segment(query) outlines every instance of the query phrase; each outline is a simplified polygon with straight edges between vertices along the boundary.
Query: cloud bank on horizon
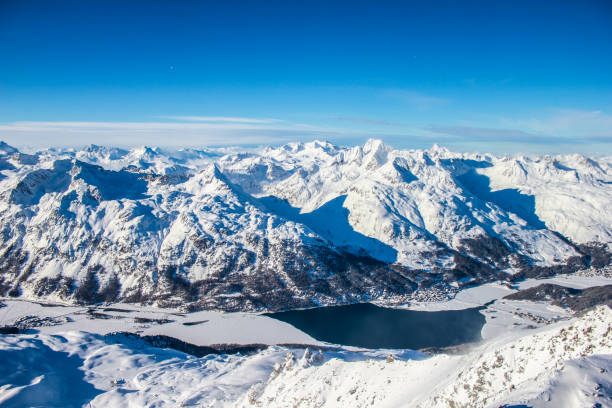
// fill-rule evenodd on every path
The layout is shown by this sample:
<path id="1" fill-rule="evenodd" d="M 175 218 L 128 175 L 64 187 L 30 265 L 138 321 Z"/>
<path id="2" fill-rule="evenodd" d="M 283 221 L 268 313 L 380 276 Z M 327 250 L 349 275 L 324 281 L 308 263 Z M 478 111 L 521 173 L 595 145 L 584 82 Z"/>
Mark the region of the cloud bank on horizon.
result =
<path id="1" fill-rule="evenodd" d="M 327 119 L 327 125 L 312 125 L 271 118 L 257 118 L 179 115 L 175 116 L 160 116 L 158 121 L 139 122 L 71 121 L 23 121 L 0 124 L 0 139 L 12 145 L 33 148 L 80 146 L 91 143 L 104 145 L 131 146 L 149 144 L 165 147 L 206 146 L 276 145 L 294 141 L 305 141 L 324 139 L 340 145 L 360 143 L 369 138 L 379 138 L 399 148 L 425 148 L 437 143 L 460 151 L 489 151 L 495 153 L 522 153 L 545 152 L 549 153 L 578 152 L 596 155 L 609 154 L 612 147 L 612 117 L 599 111 L 585 112 L 570 110 L 557 112 L 548 118 L 521 120 L 500 119 L 500 127 L 483 127 L 476 124 L 456 125 L 432 125 L 412 128 L 409 124 L 371 118 L 339 117 Z"/>

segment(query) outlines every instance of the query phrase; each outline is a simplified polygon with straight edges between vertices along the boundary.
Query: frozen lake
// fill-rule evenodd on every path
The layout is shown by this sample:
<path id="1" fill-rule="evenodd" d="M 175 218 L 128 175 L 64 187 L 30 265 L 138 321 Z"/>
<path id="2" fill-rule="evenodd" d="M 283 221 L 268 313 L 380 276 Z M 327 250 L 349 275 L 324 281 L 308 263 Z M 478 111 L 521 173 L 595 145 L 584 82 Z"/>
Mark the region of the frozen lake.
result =
<path id="1" fill-rule="evenodd" d="M 485 316 L 479 312 L 485 307 L 477 307 L 459 310 L 429 311 L 402 310 L 381 307 L 366 303 L 352 305 L 324 307 L 265 314 L 268 316 L 290 324 L 318 340 L 341 345 L 374 348 L 417 349 L 452 346 L 481 340 L 481 330 L 485 322 Z"/>

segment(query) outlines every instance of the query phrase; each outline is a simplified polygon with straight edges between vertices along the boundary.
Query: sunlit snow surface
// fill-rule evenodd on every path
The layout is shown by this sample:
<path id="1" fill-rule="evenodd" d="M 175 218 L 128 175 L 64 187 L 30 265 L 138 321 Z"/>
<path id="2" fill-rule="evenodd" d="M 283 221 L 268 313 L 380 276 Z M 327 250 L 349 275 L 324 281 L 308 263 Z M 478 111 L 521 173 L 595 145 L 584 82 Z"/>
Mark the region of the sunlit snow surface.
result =
<path id="1" fill-rule="evenodd" d="M 447 407 L 451 401 L 465 407 L 498 406 L 503 402 L 522 403 L 531 406 L 572 407 L 592 406 L 597 402 L 610 407 L 612 358 L 612 313 L 608 307 L 600 307 L 582 317 L 534 330 L 513 331 L 458 355 L 439 354 L 431 357 L 415 352 L 396 352 L 394 360 L 388 357 L 391 351 L 368 352 L 343 350 L 320 353 L 274 346 L 250 356 L 230 355 L 212 355 L 198 359 L 176 351 L 153 348 L 137 341 L 114 344 L 100 336 L 81 332 L 69 332 L 53 335 L 5 335 L 0 337 L 0 405 L 8 407 L 35 406 L 90 406 L 94 407 L 127 406 L 149 407 L 156 406 L 302 406 L 306 407 L 333 406 L 345 407 L 380 406 Z"/>

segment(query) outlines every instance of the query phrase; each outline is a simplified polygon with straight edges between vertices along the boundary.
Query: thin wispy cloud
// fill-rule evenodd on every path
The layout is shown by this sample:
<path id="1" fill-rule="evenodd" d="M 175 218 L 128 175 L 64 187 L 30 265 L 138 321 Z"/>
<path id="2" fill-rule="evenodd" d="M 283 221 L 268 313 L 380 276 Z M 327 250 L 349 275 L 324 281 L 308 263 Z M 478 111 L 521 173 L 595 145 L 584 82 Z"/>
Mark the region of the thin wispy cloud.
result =
<path id="1" fill-rule="evenodd" d="M 426 128 L 431 134 L 428 138 L 453 149 L 471 151 L 489 152 L 498 154 L 519 153 L 532 153 L 536 154 L 572 152 L 598 156 L 610 154 L 612 146 L 612 137 L 611 133 L 597 134 L 572 133 L 566 134 L 551 134 L 530 132 L 518 129 L 469 126 L 451 126 L 433 125 Z"/>
<path id="2" fill-rule="evenodd" d="M 435 133 L 443 134 L 471 141 L 492 142 L 537 143 L 563 142 L 566 143 L 576 143 L 577 139 L 571 139 L 527 132 L 516 129 L 497 128 L 466 126 L 451 126 L 433 125 L 427 128 L 427 129 Z"/>
<path id="3" fill-rule="evenodd" d="M 158 116 L 162 119 L 167 119 L 180 121 L 197 122 L 214 122 L 241 123 L 264 124 L 277 123 L 282 121 L 278 119 L 266 118 L 256 118 L 234 117 L 203 116 Z"/>
<path id="4" fill-rule="evenodd" d="M 544 151 L 554 149 L 554 146 L 565 145 L 572 149 L 588 150 L 589 146 L 595 144 L 607 151 L 606 145 L 612 144 L 612 116 L 600 110 L 593 110 L 589 111 L 573 109 L 549 109 L 546 114 L 539 117 L 526 118 L 502 118 L 491 123 L 500 126 L 458 125 L 431 125 L 426 129 L 432 132 L 450 137 L 468 143 L 476 142 L 495 143 L 513 144 L 520 148 L 520 145 L 541 146 Z"/>
<path id="5" fill-rule="evenodd" d="M 541 118 L 515 119 L 503 118 L 500 123 L 510 126 L 526 129 L 531 131 L 552 134 L 563 134 L 568 133 L 588 136 L 599 135 L 605 135 L 609 136 L 612 132 L 612 115 L 605 113 L 600 110 L 593 110 L 589 111 L 572 109 L 553 109 L 548 116 Z"/>
<path id="6" fill-rule="evenodd" d="M 0 125 L 0 139 L 16 145 L 26 144 L 36 146 L 67 146 L 93 143 L 122 146 L 154 143 L 159 146 L 222 145 L 276 144 L 316 137 L 326 138 L 335 133 L 334 129 L 300 124 L 283 123 L 219 122 L 91 122 L 65 121 L 21 121 Z"/>
<path id="7" fill-rule="evenodd" d="M 155 129 L 164 130 L 205 129 L 284 129 L 289 130 L 294 128 L 288 125 L 284 126 L 272 126 L 238 122 L 234 123 L 215 122 L 211 123 L 183 122 L 99 122 L 73 121 L 20 121 L 18 122 L 13 122 L 8 125 L 0 125 L 0 130 L 37 130 L 44 131 L 62 129 L 66 130 L 70 129 L 113 130 L 132 130 Z"/>

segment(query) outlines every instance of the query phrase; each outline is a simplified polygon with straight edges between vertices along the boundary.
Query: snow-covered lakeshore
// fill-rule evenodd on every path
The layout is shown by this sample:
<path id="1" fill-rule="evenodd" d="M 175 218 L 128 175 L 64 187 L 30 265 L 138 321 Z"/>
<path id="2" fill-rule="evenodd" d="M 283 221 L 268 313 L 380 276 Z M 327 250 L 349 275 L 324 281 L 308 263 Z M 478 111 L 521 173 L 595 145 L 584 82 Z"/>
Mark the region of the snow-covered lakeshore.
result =
<path id="1" fill-rule="evenodd" d="M 185 406 L 358 407 L 362 406 L 405 407 L 495 407 L 505 404 L 521 404 L 536 407 L 612 406 L 612 384 L 609 373 L 612 368 L 612 311 L 603 305 L 581 316 L 544 302 L 514 301 L 501 298 L 518 290 L 494 283 L 461 291 L 451 302 L 407 306 L 421 310 L 446 310 L 489 304 L 484 311 L 486 323 L 482 330 L 483 341 L 456 349 L 427 354 L 409 350 L 368 350 L 324 344 L 287 324 L 258 314 L 207 312 L 186 313 L 123 304 L 94 307 L 37 304 L 23 300 L 4 299 L 0 314 L 0 325 L 30 324 L 24 334 L 0 336 L 1 373 L 0 406 Z M 108 334 L 116 332 L 133 332 L 142 336 L 161 335 L 173 337 L 194 345 L 253 344 L 272 345 L 250 353 L 212 354 L 200 358 L 174 350 L 155 347 L 140 338 Z M 579 288 L 611 284 L 612 279 L 601 277 L 564 276 L 547 280 L 528 280 L 521 283 L 521 288 L 532 287 L 549 281 Z M 304 345 L 300 347 L 278 345 L 288 343 Z"/>
<path id="2" fill-rule="evenodd" d="M 313 338 L 285 323 L 260 315 L 249 313 L 196 312 L 185 314 L 176 310 L 149 308 L 123 304 L 100 307 L 88 307 L 55 305 L 51 306 L 19 300 L 2 300 L 7 306 L 0 309 L 0 325 L 14 325 L 20 321 L 25 325 L 33 326 L 33 330 L 46 334 L 53 334 L 69 331 L 83 331 L 103 335 L 116 332 L 133 332 L 144 336 L 165 335 L 199 346 L 218 344 L 261 344 L 268 345 L 285 343 L 302 344 L 319 344 Z"/>

